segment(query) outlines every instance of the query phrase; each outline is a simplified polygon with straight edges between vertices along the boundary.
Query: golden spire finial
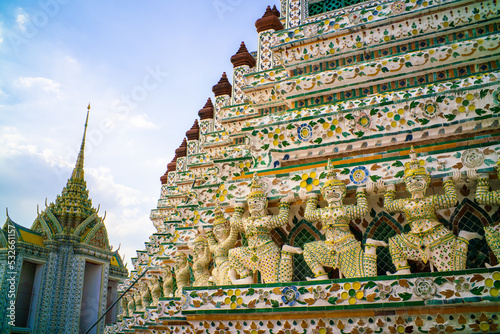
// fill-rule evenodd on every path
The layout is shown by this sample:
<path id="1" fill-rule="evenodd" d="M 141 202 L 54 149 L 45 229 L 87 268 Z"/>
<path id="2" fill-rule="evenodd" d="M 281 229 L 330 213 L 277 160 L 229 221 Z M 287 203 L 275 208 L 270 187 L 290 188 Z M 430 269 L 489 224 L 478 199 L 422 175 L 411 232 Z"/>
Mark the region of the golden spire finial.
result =
<path id="1" fill-rule="evenodd" d="M 414 149 L 413 145 L 411 145 L 411 148 L 409 153 L 410 157 L 412 160 L 416 160 L 416 151 Z"/>
<path id="2" fill-rule="evenodd" d="M 81 146 L 80 151 L 78 155 L 76 164 L 72 174 L 72 178 L 76 178 L 83 179 L 84 175 L 84 154 L 85 144 L 86 134 L 89 116 L 90 108 L 90 102 L 87 109 L 86 122 L 85 120 L 84 131 Z"/>

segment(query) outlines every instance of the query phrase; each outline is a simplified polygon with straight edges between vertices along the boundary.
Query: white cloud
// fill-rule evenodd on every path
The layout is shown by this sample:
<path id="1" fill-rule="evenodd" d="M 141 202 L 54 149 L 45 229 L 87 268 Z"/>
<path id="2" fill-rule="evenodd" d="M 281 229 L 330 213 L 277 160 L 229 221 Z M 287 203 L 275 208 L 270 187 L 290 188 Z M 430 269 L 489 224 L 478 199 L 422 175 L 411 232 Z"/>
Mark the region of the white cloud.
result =
<path id="1" fill-rule="evenodd" d="M 79 67 L 80 65 L 76 59 L 68 55 L 64 57 L 63 60 L 68 64 L 75 67 Z"/>
<path id="2" fill-rule="evenodd" d="M 105 116 L 103 122 L 109 129 L 114 129 L 118 128 L 123 130 L 136 129 L 145 129 L 149 130 L 158 128 L 159 126 L 151 121 L 148 116 L 148 115 L 144 113 L 140 114 L 134 114 L 127 112 L 112 112 Z"/>
<path id="3" fill-rule="evenodd" d="M 59 96 L 60 92 L 60 84 L 50 79 L 41 77 L 19 77 L 16 81 L 16 85 L 21 88 L 28 89 L 33 88 L 41 90 L 47 93 L 54 93 Z"/>
<path id="4" fill-rule="evenodd" d="M 119 243 L 122 243 L 121 254 L 125 254 L 127 261 L 136 256 L 136 249 L 143 249 L 142 242 L 156 230 L 149 218 L 150 205 L 155 199 L 144 196 L 141 190 L 132 188 L 122 184 L 115 182 L 110 169 L 105 167 L 87 168 L 85 170 L 89 190 L 93 199 L 106 199 L 107 203 L 102 203 L 102 209 L 107 210 L 105 222 L 110 242 L 116 249 Z M 98 204 L 94 202 L 94 207 Z"/>
<path id="5" fill-rule="evenodd" d="M 10 158 L 20 156 L 22 155 L 35 156 L 42 159 L 45 163 L 51 167 L 56 167 L 60 169 L 69 169 L 73 167 L 77 152 L 71 151 L 66 152 L 66 154 L 62 154 L 51 149 L 40 150 L 37 146 L 29 142 L 29 141 L 16 127 L 0 126 L 0 158 Z"/>
<path id="6" fill-rule="evenodd" d="M 8 157 L 15 156 L 23 154 L 28 154 L 32 155 L 37 153 L 37 149 L 35 145 L 31 145 L 26 143 L 26 139 L 20 132 L 17 128 L 8 126 L 0 127 L 0 157 Z"/>
<path id="7" fill-rule="evenodd" d="M 76 159 L 76 152 L 69 152 L 65 155 L 58 154 L 54 150 L 48 149 L 44 149 L 43 151 L 37 154 L 43 159 L 44 163 L 45 162 L 52 167 L 67 168 L 74 168 L 74 162 Z"/>
<path id="8" fill-rule="evenodd" d="M 104 222 L 107 230 L 110 243 L 116 250 L 121 243 L 120 254 L 125 256 L 126 260 L 129 264 L 128 268 L 131 268 L 130 258 L 137 257 L 137 250 L 145 249 L 144 242 L 156 231 L 153 225 L 149 219 L 149 215 L 143 213 L 138 215 L 139 211 L 144 212 L 144 210 L 126 210 L 123 212 L 119 212 L 116 210 L 108 211 Z"/>
<path id="9" fill-rule="evenodd" d="M 110 169 L 105 167 L 101 167 L 97 168 L 85 168 L 86 175 L 88 175 L 94 179 L 93 191 L 101 194 L 103 198 L 114 199 L 120 207 L 126 208 L 129 206 L 137 205 L 150 200 L 145 198 L 140 190 L 131 188 L 115 182 Z"/>
<path id="10" fill-rule="evenodd" d="M 4 36 L 3 24 L 4 23 L 0 22 L 0 44 L 2 44 L 4 40 L 3 34 Z"/>
<path id="11" fill-rule="evenodd" d="M 23 9 L 22 8 L 18 8 L 16 11 L 16 22 L 19 29 L 24 32 L 26 31 L 26 24 L 29 22 L 30 18 L 29 14 Z"/>
<path id="12" fill-rule="evenodd" d="M 147 115 L 145 114 L 140 114 L 138 115 L 134 115 L 128 118 L 129 126 L 143 129 L 153 129 L 158 127 L 159 126 L 155 124 L 149 120 Z"/>
<path id="13" fill-rule="evenodd" d="M 143 164 L 146 166 L 155 168 L 160 168 L 160 169 L 164 167 L 166 168 L 167 164 L 173 159 L 171 157 L 167 158 L 162 158 L 151 159 L 147 159 L 143 161 Z"/>

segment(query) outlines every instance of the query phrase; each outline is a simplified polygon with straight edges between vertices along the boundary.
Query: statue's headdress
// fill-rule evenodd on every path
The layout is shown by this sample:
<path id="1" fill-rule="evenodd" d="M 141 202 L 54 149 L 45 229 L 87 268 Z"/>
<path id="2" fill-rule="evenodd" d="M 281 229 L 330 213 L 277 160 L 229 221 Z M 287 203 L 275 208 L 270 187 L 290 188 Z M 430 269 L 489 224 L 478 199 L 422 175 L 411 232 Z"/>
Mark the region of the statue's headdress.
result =
<path id="1" fill-rule="evenodd" d="M 253 175 L 253 177 L 252 182 L 250 186 L 250 192 L 247 196 L 247 200 L 254 197 L 266 197 L 265 190 L 265 188 L 260 179 L 257 175 L 256 171 Z"/>
<path id="2" fill-rule="evenodd" d="M 200 235 L 198 236 L 193 240 L 193 244 L 196 243 L 202 242 L 205 243 L 207 242 L 206 238 Z"/>
<path id="3" fill-rule="evenodd" d="M 175 252 L 174 257 L 180 256 L 181 257 L 187 259 L 187 257 L 186 253 L 180 251 L 176 251 L 178 252 Z"/>
<path id="4" fill-rule="evenodd" d="M 213 223 L 213 227 L 218 226 L 218 225 L 227 223 L 227 221 L 225 217 L 224 216 L 224 212 L 221 208 L 219 204 L 217 202 L 214 212 L 215 218 Z"/>
<path id="5" fill-rule="evenodd" d="M 405 163 L 405 167 L 404 176 L 405 179 L 412 176 L 419 175 L 424 175 L 429 176 L 429 175 L 426 170 L 423 166 L 425 162 L 424 160 L 417 160 L 416 157 L 416 153 L 413 147 L 412 145 L 410 152 L 411 161 Z"/>
<path id="6" fill-rule="evenodd" d="M 333 168 L 333 164 L 329 158 L 327 165 L 327 172 L 328 170 L 327 176 L 327 180 L 324 184 L 322 188 L 323 189 L 327 187 L 334 186 L 339 186 L 344 188 L 345 190 L 345 183 L 338 179 L 336 173 Z"/>

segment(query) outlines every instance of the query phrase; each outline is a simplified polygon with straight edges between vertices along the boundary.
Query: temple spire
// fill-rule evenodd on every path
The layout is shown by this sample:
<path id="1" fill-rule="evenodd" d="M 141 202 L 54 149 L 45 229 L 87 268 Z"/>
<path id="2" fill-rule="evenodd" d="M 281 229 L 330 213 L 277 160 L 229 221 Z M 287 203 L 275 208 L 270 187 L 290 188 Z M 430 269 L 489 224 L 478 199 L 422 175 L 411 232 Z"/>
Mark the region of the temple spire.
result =
<path id="1" fill-rule="evenodd" d="M 89 104 L 87 110 L 86 120 L 85 122 L 83 136 L 80 151 L 72 174 L 72 178 L 83 179 L 84 177 L 84 155 L 85 143 L 87 127 L 88 124 L 89 112 L 91 108 L 90 103 Z"/>

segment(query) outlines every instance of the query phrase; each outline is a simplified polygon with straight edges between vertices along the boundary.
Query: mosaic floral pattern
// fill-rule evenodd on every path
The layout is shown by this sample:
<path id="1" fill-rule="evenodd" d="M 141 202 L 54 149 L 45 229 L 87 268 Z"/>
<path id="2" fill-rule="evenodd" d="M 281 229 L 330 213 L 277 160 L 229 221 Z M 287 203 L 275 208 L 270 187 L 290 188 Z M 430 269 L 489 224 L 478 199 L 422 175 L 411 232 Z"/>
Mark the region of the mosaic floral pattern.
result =
<path id="1" fill-rule="evenodd" d="M 468 58 L 473 59 L 493 53 L 498 46 L 500 35 L 496 35 L 486 38 L 463 42 L 459 42 L 450 46 L 437 47 L 427 52 L 410 52 L 405 55 L 395 56 L 388 60 L 384 59 L 374 61 L 353 66 L 346 66 L 341 69 L 327 70 L 313 74 L 308 74 L 282 81 L 274 86 L 282 97 L 291 98 L 301 94 L 305 91 L 311 92 L 319 90 L 323 90 L 328 87 L 335 89 L 355 83 L 360 83 L 371 77 L 377 77 L 392 76 L 396 73 L 417 73 L 420 66 L 427 70 L 447 64 L 453 63 L 459 56 L 464 63 Z M 481 42 L 489 44 L 481 48 L 473 48 Z"/>
<path id="2" fill-rule="evenodd" d="M 485 281 L 485 286 L 489 288 L 489 294 L 493 297 L 497 297 L 499 296 L 500 288 L 500 273 L 498 272 L 493 273 L 493 274 L 491 278 L 487 278 Z"/>
<path id="3" fill-rule="evenodd" d="M 320 180 L 316 177 L 318 176 L 316 172 L 312 172 L 308 174 L 302 174 L 300 185 L 301 188 L 305 188 L 308 191 L 312 191 L 314 187 L 318 186 L 320 184 Z"/>
<path id="4" fill-rule="evenodd" d="M 439 112 L 439 106 L 433 101 L 428 100 L 421 104 L 422 113 L 424 117 L 431 119 L 437 116 Z"/>
<path id="5" fill-rule="evenodd" d="M 285 139 L 285 137 L 283 133 L 282 134 L 282 129 L 278 127 L 279 128 L 275 128 L 274 131 L 268 133 L 268 138 L 270 138 L 272 140 L 273 146 L 279 146 Z"/>
<path id="6" fill-rule="evenodd" d="M 313 134 L 313 130 L 311 126 L 308 124 L 301 124 L 297 129 L 297 134 L 298 138 L 302 141 L 307 141 L 311 139 Z"/>
<path id="7" fill-rule="evenodd" d="M 484 162 L 485 158 L 483 153 L 478 149 L 474 148 L 475 149 L 469 149 L 464 151 L 462 154 L 461 160 L 464 166 L 468 168 L 475 168 L 479 166 Z"/>
<path id="8" fill-rule="evenodd" d="M 300 294 L 295 286 L 291 286 L 283 288 L 282 293 L 282 301 L 285 305 L 292 306 L 294 305 L 300 296 Z"/>
<path id="9" fill-rule="evenodd" d="M 369 172 L 366 167 L 362 166 L 356 166 L 351 170 L 350 177 L 351 182 L 357 185 L 366 183 L 366 180 L 367 182 L 369 176 Z"/>
<path id="10" fill-rule="evenodd" d="M 299 109 L 292 115 L 277 115 L 272 117 L 273 123 L 267 119 L 265 124 L 255 124 L 246 131 L 252 130 L 250 140 L 256 146 L 265 149 L 277 143 L 279 148 L 298 147 L 310 148 L 310 141 L 316 144 L 335 143 L 337 148 L 342 141 L 348 142 L 356 138 L 372 139 L 375 132 L 399 134 L 399 131 L 412 129 L 417 124 L 424 127 L 433 128 L 442 123 L 437 121 L 444 118 L 449 121 L 454 121 L 452 127 L 448 127 L 445 131 L 453 132 L 460 127 L 458 121 L 480 116 L 490 112 L 497 116 L 500 112 L 500 107 L 492 107 L 487 100 L 494 90 L 486 88 L 478 89 L 472 86 L 467 86 L 467 79 L 450 83 L 448 88 L 455 87 L 457 90 L 462 85 L 470 89 L 468 93 L 464 94 L 465 98 L 453 96 L 453 90 L 448 95 L 436 94 L 436 91 L 442 91 L 448 87 L 441 85 L 428 86 L 428 93 L 435 94 L 436 98 L 431 100 L 427 103 L 420 103 L 415 101 L 408 103 L 403 102 L 397 103 L 398 99 L 405 99 L 414 94 L 418 96 L 420 90 L 408 91 L 405 95 L 398 96 L 397 94 L 383 95 L 370 99 L 345 102 L 332 106 Z M 477 96 L 474 101 L 474 112 L 460 112 L 463 102 L 468 98 Z M 280 122 L 280 133 L 278 137 L 271 142 L 263 136 L 274 130 L 273 122 Z M 313 120 L 306 123 L 296 123 L 295 119 L 312 116 Z M 362 110 L 357 116 L 355 112 L 344 112 L 344 108 Z M 281 134 L 287 143 L 280 145 L 279 138 Z M 259 135 L 261 142 L 254 142 L 253 136 Z M 411 136 L 405 135 L 401 141 L 411 140 Z M 479 85 L 483 85 L 484 81 L 474 78 Z M 431 114 L 424 114 L 425 105 Z M 381 103 L 393 105 L 380 107 Z M 375 98 L 378 104 L 372 103 Z M 436 120 L 436 124 L 430 121 Z"/>
<path id="11" fill-rule="evenodd" d="M 493 96 L 493 100 L 496 105 L 500 105 L 500 88 L 498 88 L 494 91 Z"/>
<path id="12" fill-rule="evenodd" d="M 397 40 L 404 40 L 412 37 L 416 35 L 421 31 L 431 32 L 463 26 L 467 22 L 473 22 L 493 17 L 497 14 L 493 1 L 484 1 L 482 8 L 472 8 L 467 6 L 455 8 L 448 13 L 440 12 L 437 18 L 433 16 L 432 21 L 436 23 L 430 26 L 428 25 L 429 19 L 411 19 L 401 22 L 404 23 L 401 27 L 397 25 L 384 27 L 379 34 L 370 36 L 367 40 L 361 33 L 348 35 L 347 38 L 340 40 L 336 48 L 328 46 L 327 42 L 321 45 L 316 52 L 309 53 L 309 59 L 316 57 L 324 57 L 334 53 L 345 49 L 360 48 L 366 45 L 377 45 L 386 41 L 386 36 L 391 36 Z M 318 34 L 347 28 L 350 23 L 348 13 L 343 16 L 335 16 L 333 24 L 330 18 L 318 23 Z M 305 30 L 301 27 L 292 31 L 288 30 L 284 30 L 274 33 L 277 39 L 276 43 L 288 43 L 295 40 L 306 39 Z M 387 16 L 393 14 L 389 6 L 385 5 L 381 10 L 366 11 L 362 16 L 362 22 L 371 22 L 382 19 Z M 308 53 L 303 51 L 306 47 L 298 49 L 293 49 L 298 55 L 293 54 L 283 57 L 286 64 L 293 63 L 299 60 L 304 60 L 303 56 Z M 359 43 L 363 39 L 365 43 Z M 468 7 L 466 11 L 464 7 Z"/>
<path id="13" fill-rule="evenodd" d="M 408 300 L 421 301 L 422 305 L 430 300 L 439 301 L 472 296 L 497 297 L 499 288 L 494 287 L 500 284 L 500 273 L 495 271 L 490 273 L 476 274 L 464 274 L 455 277 L 444 274 L 430 277 L 415 277 L 395 279 L 391 281 L 383 280 L 379 282 L 367 279 L 338 283 L 334 282 L 317 284 L 313 283 L 299 287 L 291 285 L 283 288 L 273 287 L 259 289 L 247 288 L 223 290 L 217 289 L 199 290 L 187 292 L 191 299 L 190 305 L 185 308 L 186 312 L 197 310 L 209 310 L 214 306 L 218 309 L 225 309 L 275 307 L 286 305 L 290 307 L 300 307 L 305 304 L 311 307 L 322 307 L 330 305 L 352 305 L 376 303 L 383 305 L 393 303 L 397 304 Z M 208 291 L 208 298 L 204 293 Z"/>

